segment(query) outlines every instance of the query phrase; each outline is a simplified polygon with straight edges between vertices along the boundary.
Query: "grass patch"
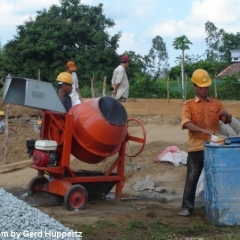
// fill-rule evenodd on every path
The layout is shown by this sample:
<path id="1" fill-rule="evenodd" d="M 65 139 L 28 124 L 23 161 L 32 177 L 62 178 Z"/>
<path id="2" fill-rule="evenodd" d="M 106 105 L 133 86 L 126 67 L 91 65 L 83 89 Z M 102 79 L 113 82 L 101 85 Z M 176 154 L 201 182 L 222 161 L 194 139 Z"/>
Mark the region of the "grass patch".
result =
<path id="1" fill-rule="evenodd" d="M 132 221 L 128 223 L 127 228 L 131 230 L 132 229 L 137 229 L 144 228 L 145 227 L 142 221 L 138 220 L 133 220 L 135 221 Z"/>
<path id="2" fill-rule="evenodd" d="M 112 222 L 107 219 L 104 218 L 104 219 L 99 220 L 94 224 L 98 227 L 96 228 L 109 227 L 115 227 L 116 225 L 116 224 Z"/>
<path id="3" fill-rule="evenodd" d="M 120 225 L 123 223 L 114 223 L 105 218 L 103 218 L 94 223 L 90 224 L 78 224 L 74 226 L 74 229 L 82 232 L 87 239 L 100 239 L 129 240 L 129 239 L 134 240 L 142 239 L 147 240 L 161 240 L 184 239 L 219 240 L 240 240 L 240 226 L 228 227 L 217 227 L 209 224 L 209 223 L 201 221 L 194 221 L 189 225 L 185 227 L 175 227 L 174 223 L 166 224 L 158 220 L 151 222 L 146 222 L 139 220 L 125 222 L 124 226 Z M 114 238 L 100 238 L 109 236 L 109 229 L 110 227 L 113 231 L 110 232 L 114 235 Z M 101 237 L 99 238 L 99 234 L 101 231 Z"/>
<path id="4" fill-rule="evenodd" d="M 93 234 L 96 229 L 95 225 L 93 224 L 75 224 L 75 228 L 74 229 L 78 230 L 76 231 L 80 231 L 85 234 L 83 235 L 86 236 Z"/>

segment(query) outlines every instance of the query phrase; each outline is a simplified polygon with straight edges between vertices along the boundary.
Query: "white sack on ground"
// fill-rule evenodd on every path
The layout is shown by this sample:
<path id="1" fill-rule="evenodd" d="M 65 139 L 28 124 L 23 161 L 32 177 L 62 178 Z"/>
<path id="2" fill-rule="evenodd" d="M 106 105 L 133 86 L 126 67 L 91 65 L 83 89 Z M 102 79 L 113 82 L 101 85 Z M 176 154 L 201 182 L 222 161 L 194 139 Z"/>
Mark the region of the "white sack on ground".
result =
<path id="1" fill-rule="evenodd" d="M 136 182 L 133 186 L 133 189 L 136 191 L 140 191 L 149 190 L 149 192 L 153 192 L 152 191 L 163 193 L 167 191 L 167 190 L 161 187 L 156 186 L 158 185 L 155 180 L 155 179 L 148 175 L 144 180 Z"/>
<path id="2" fill-rule="evenodd" d="M 187 162 L 187 158 L 188 154 L 185 152 L 180 150 L 178 147 L 174 146 L 168 146 L 155 160 L 155 162 L 168 162 L 172 163 L 175 167 L 177 167 L 183 164 L 185 165 Z"/>

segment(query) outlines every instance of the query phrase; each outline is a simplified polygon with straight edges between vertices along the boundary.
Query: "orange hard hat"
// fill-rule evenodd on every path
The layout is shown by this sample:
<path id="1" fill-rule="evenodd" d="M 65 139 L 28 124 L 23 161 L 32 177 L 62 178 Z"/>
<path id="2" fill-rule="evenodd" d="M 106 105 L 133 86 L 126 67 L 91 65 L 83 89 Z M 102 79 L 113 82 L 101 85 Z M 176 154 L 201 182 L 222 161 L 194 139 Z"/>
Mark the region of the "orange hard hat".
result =
<path id="1" fill-rule="evenodd" d="M 72 71 L 76 71 L 76 67 L 75 62 L 71 61 L 68 61 L 66 65 L 68 69 Z"/>

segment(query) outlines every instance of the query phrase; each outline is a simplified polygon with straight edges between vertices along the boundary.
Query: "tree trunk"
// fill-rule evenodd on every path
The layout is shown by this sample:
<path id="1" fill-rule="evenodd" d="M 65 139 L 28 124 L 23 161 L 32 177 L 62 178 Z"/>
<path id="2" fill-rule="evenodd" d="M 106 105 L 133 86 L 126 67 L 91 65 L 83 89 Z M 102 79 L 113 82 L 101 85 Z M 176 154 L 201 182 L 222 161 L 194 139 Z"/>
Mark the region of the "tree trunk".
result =
<path id="1" fill-rule="evenodd" d="M 94 76 L 90 79 L 91 83 L 91 88 L 92 98 L 95 98 L 94 89 L 94 79 L 95 77 Z"/>
<path id="2" fill-rule="evenodd" d="M 185 75 L 185 87 L 184 91 L 185 101 L 187 98 L 187 84 L 188 78 L 186 74 Z"/>
<path id="3" fill-rule="evenodd" d="M 216 76 L 215 74 L 214 84 L 215 94 L 215 98 L 217 98 L 217 91 L 216 80 Z"/>
<path id="4" fill-rule="evenodd" d="M 167 100 L 169 104 L 169 75 L 167 78 Z"/>
<path id="5" fill-rule="evenodd" d="M 9 104 L 7 104 L 5 112 L 5 133 L 6 137 L 5 144 L 4 161 L 4 164 L 8 164 L 8 151 L 9 135 L 8 117 L 9 113 Z"/>
<path id="6" fill-rule="evenodd" d="M 185 79 L 185 75 L 184 60 L 184 50 L 182 50 L 182 83 L 183 97 L 184 102 L 186 99 L 185 93 L 184 88 L 185 90 L 185 83 L 184 85 L 185 82 L 184 77 Z"/>
<path id="7" fill-rule="evenodd" d="M 38 80 L 41 81 L 40 73 L 40 69 L 38 69 Z"/>
<path id="8" fill-rule="evenodd" d="M 102 95 L 105 96 L 106 96 L 106 83 L 107 79 L 105 75 L 103 82 L 103 86 Z"/>

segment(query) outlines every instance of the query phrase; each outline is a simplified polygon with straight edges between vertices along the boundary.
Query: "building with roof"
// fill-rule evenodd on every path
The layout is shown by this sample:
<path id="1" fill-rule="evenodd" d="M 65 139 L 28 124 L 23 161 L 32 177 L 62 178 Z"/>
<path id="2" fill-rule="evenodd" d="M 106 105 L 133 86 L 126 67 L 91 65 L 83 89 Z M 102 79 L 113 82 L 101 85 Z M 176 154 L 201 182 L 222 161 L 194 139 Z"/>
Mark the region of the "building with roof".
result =
<path id="1" fill-rule="evenodd" d="M 240 49 L 234 49 L 236 50 L 231 50 L 231 58 L 232 64 L 225 69 L 216 76 L 217 77 L 227 76 L 235 74 L 239 74 L 240 77 Z"/>

